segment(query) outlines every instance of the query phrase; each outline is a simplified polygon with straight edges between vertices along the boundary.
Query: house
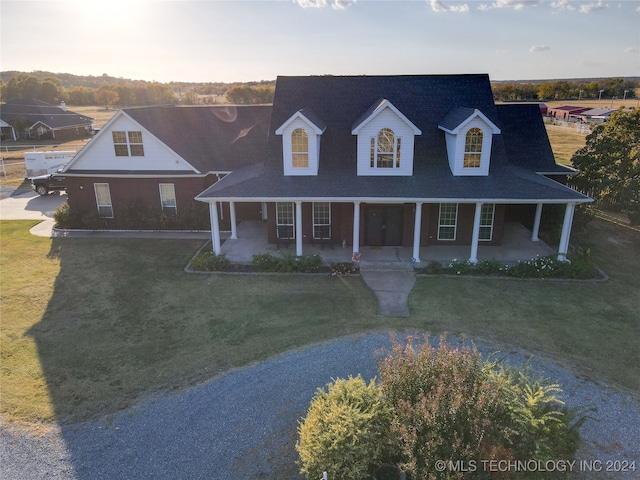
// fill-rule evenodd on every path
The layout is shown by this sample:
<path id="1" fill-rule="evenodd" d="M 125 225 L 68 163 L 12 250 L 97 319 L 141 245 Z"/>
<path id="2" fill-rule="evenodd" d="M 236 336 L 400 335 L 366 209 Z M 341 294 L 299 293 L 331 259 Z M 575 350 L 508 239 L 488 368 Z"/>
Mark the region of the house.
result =
<path id="1" fill-rule="evenodd" d="M 589 107 L 573 106 L 567 105 L 562 105 L 564 106 L 549 108 L 548 111 L 548 116 L 555 118 L 559 120 L 563 120 L 570 121 L 571 117 L 581 113 L 589 109 Z"/>
<path id="2" fill-rule="evenodd" d="M 303 244 L 326 240 L 351 247 L 354 258 L 359 258 L 361 246 L 411 246 L 415 263 L 420 261 L 420 248 L 439 245 L 468 245 L 470 262 L 476 262 L 479 245 L 501 245 L 506 222 L 518 221 L 532 226 L 531 240 L 538 238 L 543 205 L 561 204 L 565 211 L 558 257 L 565 260 L 575 206 L 592 200 L 564 185 L 573 170 L 555 163 L 538 105 L 515 104 L 495 105 L 488 75 L 416 75 L 412 76 L 336 76 L 278 77 L 268 134 L 264 147 L 248 166 L 234 170 L 195 197 L 209 205 L 213 251 L 221 254 L 220 205 L 229 205 L 232 239 L 237 236 L 236 222 L 244 217 L 236 211 L 246 205 L 261 205 L 270 243 L 291 241 L 300 257 Z"/>
<path id="3" fill-rule="evenodd" d="M 0 107 L 0 117 L 3 122 L 3 140 L 5 140 L 5 132 L 4 125 L 9 123 L 12 127 L 12 131 L 6 131 L 6 137 L 15 140 L 21 136 L 29 138 L 64 140 L 83 137 L 93 134 L 93 119 L 89 117 L 75 113 L 66 109 L 64 102 L 58 107 L 36 99 L 30 98 L 8 101 Z"/>
<path id="4" fill-rule="evenodd" d="M 271 106 L 198 106 L 188 107 L 166 106 L 121 109 L 73 159 L 62 171 L 67 183 L 68 205 L 77 217 L 100 215 L 105 226 L 119 228 L 142 228 L 146 226 L 143 218 L 138 218 L 139 224 L 132 225 L 132 210 L 144 208 L 152 212 L 161 212 L 175 220 L 174 224 L 190 228 L 199 226 L 193 218 L 195 207 L 202 206 L 193 200 L 196 195 L 229 173 L 256 162 L 262 159 Z M 220 217 L 228 222 L 228 208 L 220 210 Z M 209 228 L 207 212 L 204 207 L 205 228 Z"/>

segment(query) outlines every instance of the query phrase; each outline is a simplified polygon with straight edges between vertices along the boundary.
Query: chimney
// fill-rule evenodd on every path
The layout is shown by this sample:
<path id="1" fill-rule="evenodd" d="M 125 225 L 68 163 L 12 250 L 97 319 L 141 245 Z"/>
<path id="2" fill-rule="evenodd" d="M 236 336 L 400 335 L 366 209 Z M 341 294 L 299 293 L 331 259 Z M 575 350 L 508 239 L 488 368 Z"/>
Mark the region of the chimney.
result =
<path id="1" fill-rule="evenodd" d="M 64 101 L 62 101 L 60 107 L 62 110 L 66 112 L 67 108 L 66 110 L 66 105 Z"/>

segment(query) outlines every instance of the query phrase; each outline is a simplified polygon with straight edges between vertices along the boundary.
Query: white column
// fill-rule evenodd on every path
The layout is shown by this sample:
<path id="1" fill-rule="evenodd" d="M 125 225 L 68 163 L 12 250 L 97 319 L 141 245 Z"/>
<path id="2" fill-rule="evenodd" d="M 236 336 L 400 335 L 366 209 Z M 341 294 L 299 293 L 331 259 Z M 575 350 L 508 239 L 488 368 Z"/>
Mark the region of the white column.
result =
<path id="1" fill-rule="evenodd" d="M 478 253 L 479 235 L 480 223 L 481 219 L 482 203 L 476 203 L 474 220 L 472 241 L 471 250 L 471 254 L 469 260 L 470 263 L 475 264 L 478 262 L 477 253 Z"/>
<path id="2" fill-rule="evenodd" d="M 354 202 L 354 207 L 353 230 L 353 258 L 359 251 L 359 243 L 360 221 L 360 202 Z"/>
<path id="3" fill-rule="evenodd" d="M 235 202 L 230 202 L 229 204 L 230 208 L 230 212 L 231 232 L 231 239 L 237 239 L 237 227 L 235 206 Z"/>
<path id="4" fill-rule="evenodd" d="M 221 252 L 220 232 L 217 206 L 217 202 L 211 202 L 209 205 L 210 216 L 211 230 L 212 243 L 213 247 L 213 252 L 218 256 Z"/>
<path id="5" fill-rule="evenodd" d="M 537 204 L 534 222 L 531 241 L 539 241 L 539 233 L 541 217 L 543 205 L 544 204 L 541 203 Z"/>
<path id="6" fill-rule="evenodd" d="M 295 218 L 296 240 L 296 256 L 303 256 L 302 249 L 302 241 L 303 237 L 302 224 L 302 201 L 295 201 Z"/>
<path id="7" fill-rule="evenodd" d="M 419 255 L 420 253 L 420 246 L 421 228 L 422 206 L 422 202 L 417 202 L 415 210 L 414 231 L 413 247 L 413 251 L 412 260 L 417 263 L 421 262 L 420 261 Z"/>
<path id="8" fill-rule="evenodd" d="M 561 237 L 558 252 L 558 257 L 557 257 L 559 261 L 567 261 L 566 256 L 568 252 L 570 235 L 575 207 L 576 203 L 568 203 L 566 207 Z"/>

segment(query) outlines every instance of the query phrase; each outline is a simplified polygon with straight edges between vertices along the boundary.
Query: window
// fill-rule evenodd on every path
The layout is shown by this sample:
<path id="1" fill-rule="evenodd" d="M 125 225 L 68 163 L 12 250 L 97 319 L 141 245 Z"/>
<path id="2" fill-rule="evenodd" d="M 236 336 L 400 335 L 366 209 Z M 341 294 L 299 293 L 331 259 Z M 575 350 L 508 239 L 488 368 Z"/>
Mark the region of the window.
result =
<path id="1" fill-rule="evenodd" d="M 292 133 L 291 140 L 292 138 L 292 166 L 295 168 L 307 168 L 309 165 L 309 156 L 308 147 L 309 143 L 307 131 L 301 128 L 297 128 Z"/>
<path id="2" fill-rule="evenodd" d="M 371 138 L 370 163 L 370 168 L 399 168 L 400 166 L 401 139 L 395 137 L 394 131 L 388 128 L 382 128 L 376 137 Z"/>
<path id="3" fill-rule="evenodd" d="M 291 239 L 295 238 L 294 219 L 294 206 L 293 202 L 276 202 L 276 230 L 277 238 L 286 239 Z"/>
<path id="4" fill-rule="evenodd" d="M 114 218 L 110 194 L 109 183 L 95 183 L 94 188 L 96 197 L 96 201 L 98 212 L 100 217 L 107 218 Z"/>
<path id="5" fill-rule="evenodd" d="M 495 204 L 482 204 L 479 235 L 479 240 L 484 241 L 491 241 L 492 239 L 493 224 L 495 208 Z"/>
<path id="6" fill-rule="evenodd" d="M 112 134 L 114 144 L 115 154 L 117 156 L 144 156 L 144 150 L 142 140 L 142 131 L 113 131 Z"/>
<path id="7" fill-rule="evenodd" d="M 483 132 L 478 128 L 472 128 L 466 133 L 465 144 L 464 159 L 463 168 L 479 168 L 481 164 L 481 159 L 483 136 Z"/>
<path id="8" fill-rule="evenodd" d="M 161 202 L 161 206 L 164 213 L 170 216 L 174 216 L 177 215 L 177 205 L 174 184 L 159 184 L 160 196 Z"/>
<path id="9" fill-rule="evenodd" d="M 438 240 L 455 240 L 456 238 L 457 215 L 458 205 L 454 203 L 444 203 L 440 205 L 439 219 L 438 236 Z"/>
<path id="10" fill-rule="evenodd" d="M 328 202 L 313 202 L 313 239 L 331 239 L 331 204 Z"/>

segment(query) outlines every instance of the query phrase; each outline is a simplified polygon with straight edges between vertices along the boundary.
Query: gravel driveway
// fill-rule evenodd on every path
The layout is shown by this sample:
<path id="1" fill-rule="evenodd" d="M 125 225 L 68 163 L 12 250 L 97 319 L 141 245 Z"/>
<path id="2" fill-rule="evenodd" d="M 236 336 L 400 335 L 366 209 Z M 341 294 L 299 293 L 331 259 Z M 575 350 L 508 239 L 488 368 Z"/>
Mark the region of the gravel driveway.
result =
<path id="1" fill-rule="evenodd" d="M 44 437 L 35 437 L 10 427 L 2 427 L 0 441 L 0 479 L 141 479 L 152 478 L 191 479 L 298 479 L 294 450 L 297 422 L 305 413 L 316 389 L 325 385 L 333 378 L 361 373 L 366 380 L 376 375 L 375 357 L 380 348 L 390 348 L 389 334 L 377 333 L 364 336 L 346 338 L 287 353 L 263 363 L 231 371 L 207 383 L 180 393 L 152 398 L 131 409 L 105 419 L 62 428 Z M 577 377 L 569 371 L 546 359 L 534 358 L 529 362 L 540 374 L 562 385 L 567 406 L 593 406 L 592 418 L 581 429 L 585 442 L 577 456 L 603 472 L 578 474 L 571 478 L 640 478 L 640 406 L 637 397 Z M 638 471 L 628 473 L 604 472 L 608 466 L 615 469 L 624 464 L 615 461 L 635 461 Z M 528 356 L 522 352 L 502 353 L 511 364 L 523 363 Z M 499 348 L 477 345 L 483 353 L 495 352 Z"/>

